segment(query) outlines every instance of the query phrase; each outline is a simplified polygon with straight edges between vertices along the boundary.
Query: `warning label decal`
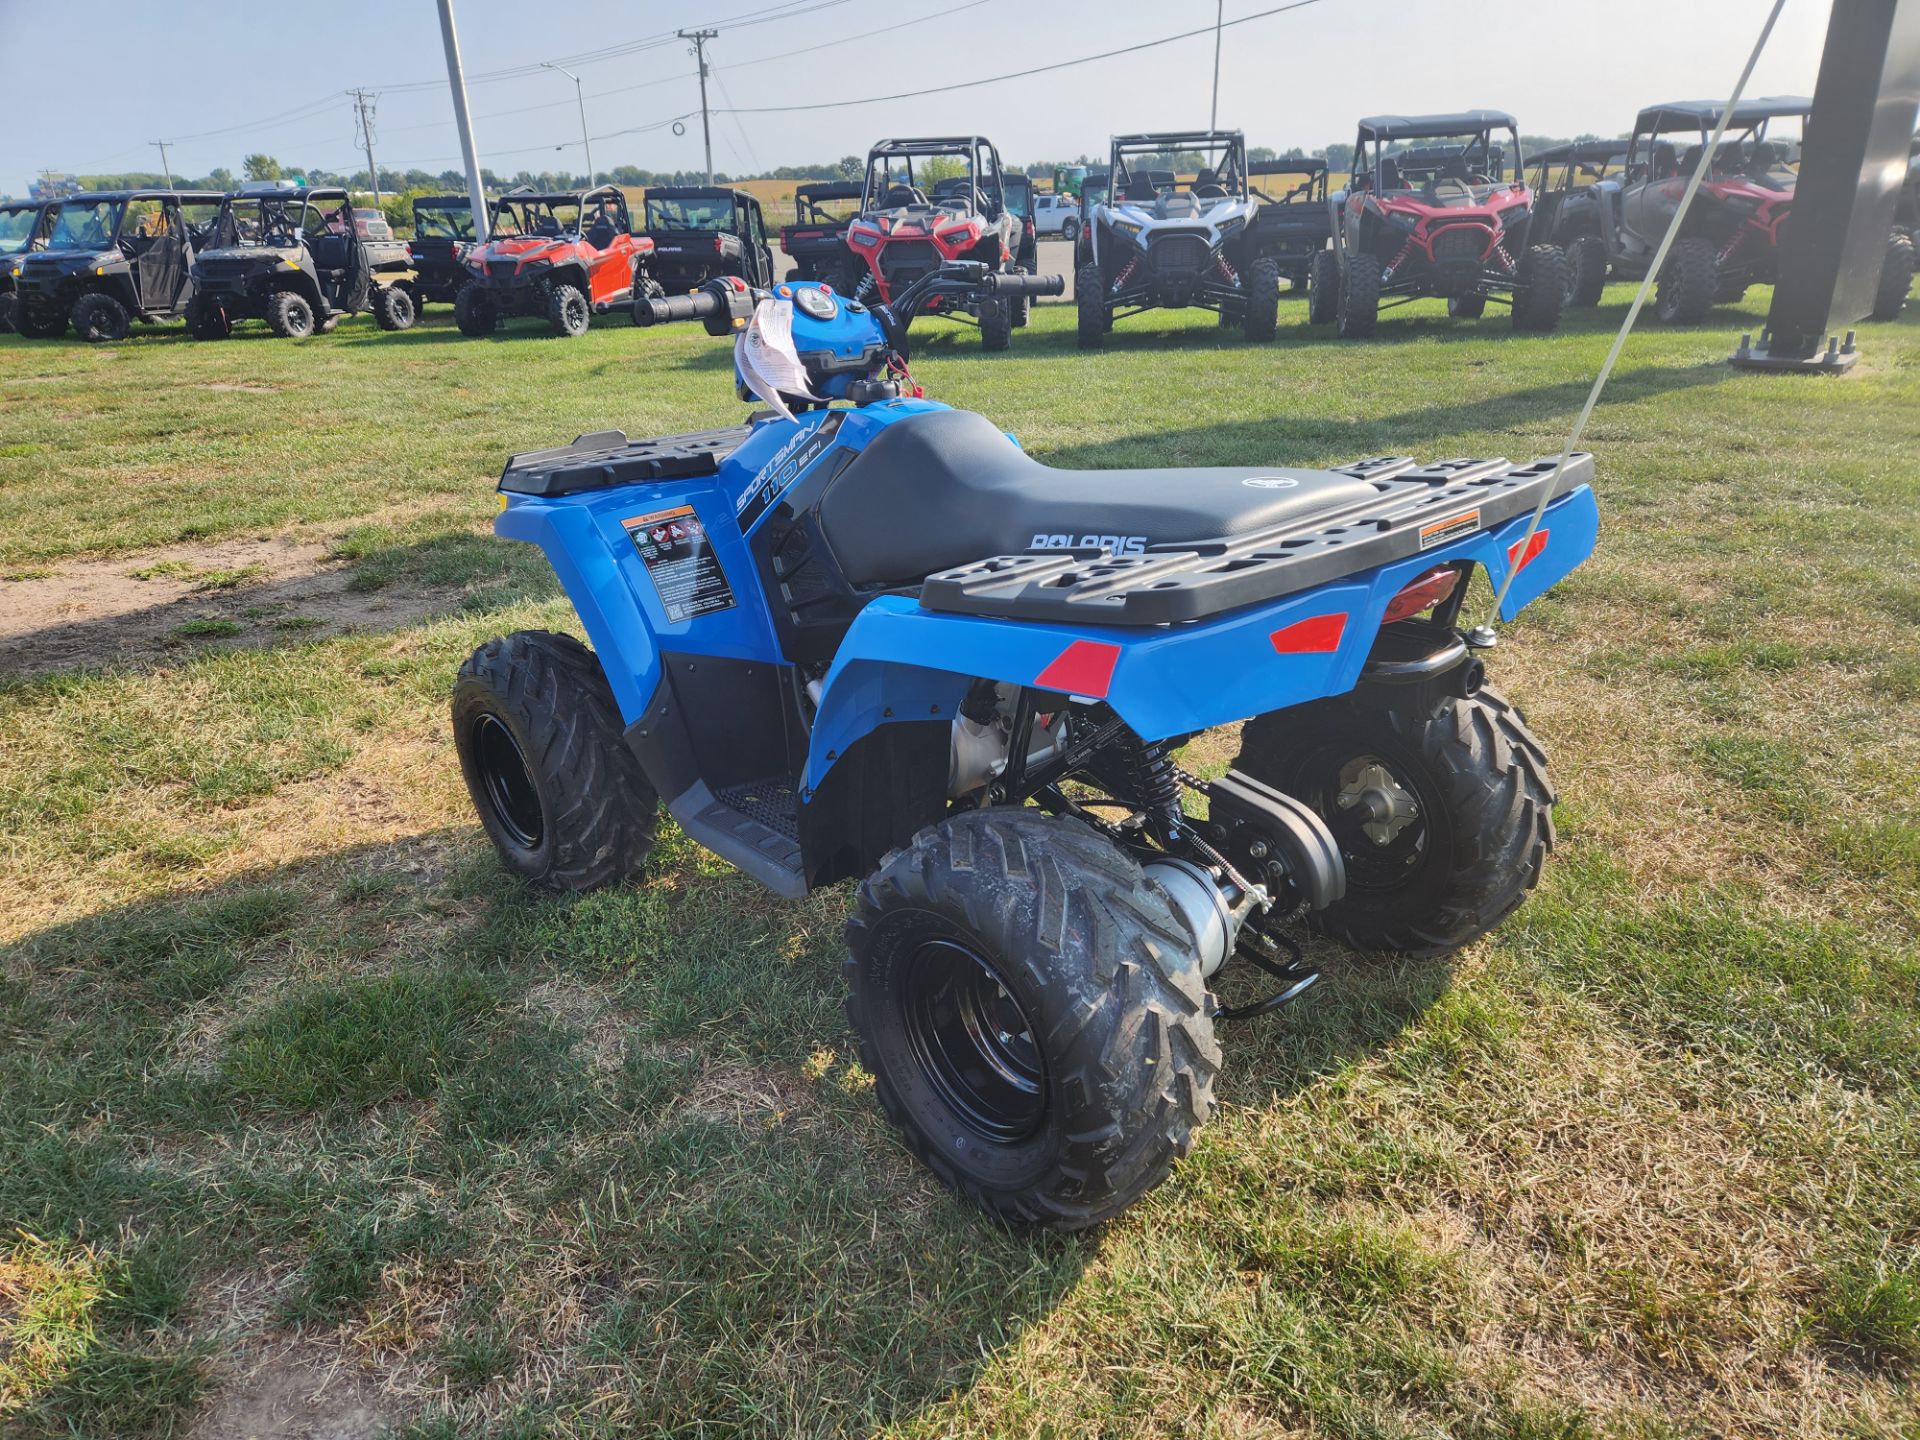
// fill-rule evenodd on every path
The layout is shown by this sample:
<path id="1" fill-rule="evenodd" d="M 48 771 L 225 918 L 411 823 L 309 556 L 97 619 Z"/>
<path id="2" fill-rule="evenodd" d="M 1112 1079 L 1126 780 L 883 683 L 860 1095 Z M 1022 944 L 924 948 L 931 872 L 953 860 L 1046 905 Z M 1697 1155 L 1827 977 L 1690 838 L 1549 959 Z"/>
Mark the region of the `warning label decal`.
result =
<path id="1" fill-rule="evenodd" d="M 1419 529 L 1419 548 L 1423 551 L 1449 543 L 1481 529 L 1481 511 L 1476 508 L 1423 526 Z"/>
<path id="2" fill-rule="evenodd" d="M 621 520 L 621 524 L 632 539 L 670 622 L 681 622 L 734 607 L 736 601 L 722 567 L 711 548 L 703 525 L 690 505 Z"/>

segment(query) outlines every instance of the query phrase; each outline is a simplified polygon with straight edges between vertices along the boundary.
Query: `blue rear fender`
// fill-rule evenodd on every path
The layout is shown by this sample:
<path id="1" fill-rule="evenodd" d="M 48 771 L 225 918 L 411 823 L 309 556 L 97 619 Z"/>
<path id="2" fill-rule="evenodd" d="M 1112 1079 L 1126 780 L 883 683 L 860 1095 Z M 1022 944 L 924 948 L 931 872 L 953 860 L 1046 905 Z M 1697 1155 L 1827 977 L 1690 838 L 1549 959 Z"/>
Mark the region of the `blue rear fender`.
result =
<path id="1" fill-rule="evenodd" d="M 1521 566 L 1501 611 L 1507 620 L 1591 556 L 1599 521 L 1592 490 L 1582 485 L 1549 505 L 1528 559 L 1518 557 L 1530 517 L 1521 516 L 1453 544 L 1269 603 L 1178 626 L 1144 627 L 1067 626 L 927 611 L 909 597 L 882 596 L 857 615 L 828 672 L 812 732 L 803 789 L 811 793 L 855 741 L 886 723 L 953 716 L 973 679 L 979 678 L 1102 699 L 1147 741 L 1185 735 L 1352 690 L 1375 642 L 1388 604 L 1409 582 L 1438 564 L 1470 560 L 1483 567 L 1497 588 L 1517 559 Z"/>

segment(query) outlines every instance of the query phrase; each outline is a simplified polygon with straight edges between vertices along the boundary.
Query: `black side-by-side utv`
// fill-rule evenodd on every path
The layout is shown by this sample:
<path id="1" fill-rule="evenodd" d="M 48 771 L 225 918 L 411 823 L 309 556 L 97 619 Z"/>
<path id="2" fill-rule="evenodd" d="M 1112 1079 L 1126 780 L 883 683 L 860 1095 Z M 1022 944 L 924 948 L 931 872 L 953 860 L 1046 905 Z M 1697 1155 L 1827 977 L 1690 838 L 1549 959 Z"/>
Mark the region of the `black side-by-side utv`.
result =
<path id="1" fill-rule="evenodd" d="M 17 301 L 13 328 L 28 338 L 52 338 L 65 333 L 70 324 L 81 339 L 98 342 L 125 339 L 134 320 L 147 324 L 180 317 L 188 306 L 190 267 L 214 225 L 221 196 L 210 192 L 134 189 L 79 194 L 60 201 L 43 249 L 26 255 L 13 279 Z"/>
<path id="2" fill-rule="evenodd" d="M 1587 308 L 1599 303 L 1608 275 L 1608 247 L 1604 237 L 1601 202 L 1597 187 L 1610 177 L 1618 177 L 1624 166 L 1631 141 L 1624 138 L 1567 143 L 1534 153 L 1529 160 L 1534 209 L 1532 235 L 1537 242 L 1557 245 L 1566 256 L 1568 306 Z"/>
<path id="3" fill-rule="evenodd" d="M 1332 218 L 1328 203 L 1328 171 L 1324 159 L 1308 157 L 1251 163 L 1248 168 L 1251 192 L 1258 205 L 1253 221 L 1255 249 L 1261 256 L 1272 260 L 1290 287 L 1286 294 L 1300 297 L 1309 291 L 1314 256 L 1328 250 L 1332 242 Z"/>
<path id="4" fill-rule="evenodd" d="M 404 330 L 415 320 L 412 297 L 395 282 L 411 265 L 406 242 L 366 240 L 357 233 L 348 192 L 337 188 L 304 188 L 281 182 L 259 182 L 225 198 L 214 240 L 192 266 L 194 293 L 186 315 L 195 339 L 225 339 L 237 320 L 261 319 L 282 339 L 331 331 L 342 317 L 371 309 L 381 330 Z"/>
<path id="5" fill-rule="evenodd" d="M 841 272 L 847 257 L 846 230 L 860 209 L 864 186 L 860 181 L 843 182 L 817 182 L 799 185 L 795 192 L 795 223 L 780 229 L 780 248 L 794 261 L 793 280 L 824 280 Z"/>
<path id="6" fill-rule="evenodd" d="M 459 290 L 473 278 L 466 260 L 477 238 L 470 198 L 463 195 L 416 196 L 413 202 L 413 235 L 407 246 L 414 273 L 410 281 L 397 282 L 410 293 L 417 319 L 427 301 L 454 305 Z M 489 229 L 499 202 L 489 201 Z"/>
<path id="7" fill-rule="evenodd" d="M 0 202 L 0 333 L 11 331 L 17 302 L 13 280 L 27 255 L 44 248 L 58 209 L 58 201 L 23 200 Z"/>
<path id="8" fill-rule="evenodd" d="M 649 273 L 670 294 L 691 290 L 720 275 L 738 277 L 752 287 L 763 288 L 774 283 L 774 263 L 759 200 L 743 190 L 719 187 L 663 187 L 649 187 L 645 197 L 643 234 L 653 242 Z"/>

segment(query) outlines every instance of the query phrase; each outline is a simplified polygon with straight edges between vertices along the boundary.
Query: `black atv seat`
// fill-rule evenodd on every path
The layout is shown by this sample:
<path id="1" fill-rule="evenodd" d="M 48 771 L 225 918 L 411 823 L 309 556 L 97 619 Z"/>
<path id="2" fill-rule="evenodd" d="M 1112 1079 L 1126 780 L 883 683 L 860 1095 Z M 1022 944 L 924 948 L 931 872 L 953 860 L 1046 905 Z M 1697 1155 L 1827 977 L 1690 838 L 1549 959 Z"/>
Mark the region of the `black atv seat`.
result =
<path id="1" fill-rule="evenodd" d="M 1123 549 L 1230 536 L 1374 498 L 1378 492 L 1370 482 L 1340 473 L 1271 467 L 1077 471 L 1057 469 L 1030 458 L 982 415 L 942 410 L 888 424 L 829 486 L 820 501 L 821 531 L 847 579 L 855 585 L 911 585 L 938 571 L 997 555 L 1017 554 L 1032 548 L 1094 546 Z"/>

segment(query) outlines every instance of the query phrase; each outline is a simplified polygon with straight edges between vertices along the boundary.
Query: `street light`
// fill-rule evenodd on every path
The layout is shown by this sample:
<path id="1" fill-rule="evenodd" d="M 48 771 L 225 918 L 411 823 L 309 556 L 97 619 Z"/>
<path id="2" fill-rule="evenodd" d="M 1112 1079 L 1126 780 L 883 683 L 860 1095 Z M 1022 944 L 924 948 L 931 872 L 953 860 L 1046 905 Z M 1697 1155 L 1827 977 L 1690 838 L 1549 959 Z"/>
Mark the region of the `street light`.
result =
<path id="1" fill-rule="evenodd" d="M 576 86 L 576 96 L 579 107 L 582 130 L 582 139 L 586 157 L 588 188 L 594 185 L 594 170 L 591 157 L 591 148 L 581 88 L 581 78 L 576 74 L 551 62 L 541 62 L 542 68 L 556 71 L 572 79 Z"/>

